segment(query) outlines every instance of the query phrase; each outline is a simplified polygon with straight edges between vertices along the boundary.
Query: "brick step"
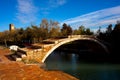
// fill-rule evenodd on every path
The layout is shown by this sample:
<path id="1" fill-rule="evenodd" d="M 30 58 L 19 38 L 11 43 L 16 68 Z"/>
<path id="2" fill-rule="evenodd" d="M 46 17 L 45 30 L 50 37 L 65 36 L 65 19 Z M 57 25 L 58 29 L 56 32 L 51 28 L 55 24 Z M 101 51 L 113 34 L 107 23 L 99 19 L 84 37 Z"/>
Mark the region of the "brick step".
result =
<path id="1" fill-rule="evenodd" d="M 16 52 L 16 55 L 20 56 L 21 58 L 25 58 L 26 56 L 26 54 L 20 52 Z"/>
<path id="2" fill-rule="evenodd" d="M 26 54 L 26 52 L 20 49 L 18 49 L 17 52 L 22 52 L 20 53 Z"/>
<path id="3" fill-rule="evenodd" d="M 22 61 L 22 58 L 19 56 L 15 54 L 11 55 L 11 57 L 16 61 Z"/>

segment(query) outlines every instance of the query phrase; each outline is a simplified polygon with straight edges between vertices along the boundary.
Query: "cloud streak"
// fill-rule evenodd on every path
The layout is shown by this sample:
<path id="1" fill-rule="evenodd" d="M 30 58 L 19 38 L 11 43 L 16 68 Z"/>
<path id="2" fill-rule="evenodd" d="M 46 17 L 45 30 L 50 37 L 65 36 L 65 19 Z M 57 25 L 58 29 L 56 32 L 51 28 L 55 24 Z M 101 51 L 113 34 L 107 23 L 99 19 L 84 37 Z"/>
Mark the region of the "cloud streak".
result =
<path id="1" fill-rule="evenodd" d="M 84 25 L 84 26 L 94 30 L 96 30 L 96 28 L 99 28 L 97 27 L 111 24 L 115 24 L 117 20 L 120 20 L 120 6 L 116 6 L 116 7 L 109 8 L 101 10 L 100 10 L 86 14 L 73 18 L 68 19 L 63 21 L 62 23 L 61 21 L 61 24 L 66 23 L 70 25 L 75 28 L 79 27 L 80 25 Z"/>
<path id="2" fill-rule="evenodd" d="M 18 12 L 16 14 L 16 18 L 21 22 L 25 24 L 25 23 L 34 22 L 36 19 L 37 7 L 34 5 L 32 0 L 17 0 L 18 4 L 17 6 L 17 10 Z"/>

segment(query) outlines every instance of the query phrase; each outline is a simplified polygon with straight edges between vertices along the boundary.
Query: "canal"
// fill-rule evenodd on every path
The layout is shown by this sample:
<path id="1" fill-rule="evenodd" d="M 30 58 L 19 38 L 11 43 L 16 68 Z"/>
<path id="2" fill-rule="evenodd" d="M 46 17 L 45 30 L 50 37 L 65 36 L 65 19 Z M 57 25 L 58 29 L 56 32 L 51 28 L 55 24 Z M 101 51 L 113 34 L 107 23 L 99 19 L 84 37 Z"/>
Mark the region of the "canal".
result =
<path id="1" fill-rule="evenodd" d="M 50 70 L 60 70 L 67 73 L 72 75 L 81 80 L 120 80 L 120 64 L 117 64 L 111 63 L 107 61 L 106 62 L 107 55 L 106 57 L 106 52 L 105 54 L 103 50 L 103 52 L 99 49 L 97 49 L 97 53 L 95 48 L 100 48 L 96 43 L 90 42 L 89 41 L 89 45 L 96 46 L 96 47 L 92 47 L 92 49 L 90 46 L 86 45 L 83 45 L 83 43 L 87 42 L 85 41 L 79 41 L 81 42 L 77 41 L 79 42 L 74 42 L 72 45 L 70 44 L 62 46 L 61 47 L 63 48 L 59 48 L 54 51 L 46 60 L 45 62 L 46 64 L 47 69 Z M 68 49 L 68 46 L 74 46 L 74 48 L 70 48 L 70 47 Z M 83 47 L 79 47 L 81 44 L 82 46 Z M 77 48 L 77 50 L 74 49 Z M 76 45 L 77 43 L 77 47 Z M 88 47 L 89 47 L 90 47 L 89 49 Z"/>

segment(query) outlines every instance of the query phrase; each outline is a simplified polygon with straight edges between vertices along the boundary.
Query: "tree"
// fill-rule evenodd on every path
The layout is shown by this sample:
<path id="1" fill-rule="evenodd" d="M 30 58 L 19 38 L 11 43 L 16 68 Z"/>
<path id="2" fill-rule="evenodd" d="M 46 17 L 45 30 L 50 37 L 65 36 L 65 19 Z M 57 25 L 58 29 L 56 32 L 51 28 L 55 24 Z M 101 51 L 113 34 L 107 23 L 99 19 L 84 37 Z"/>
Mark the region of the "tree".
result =
<path id="1" fill-rule="evenodd" d="M 120 53 L 120 21 L 117 21 L 117 22 L 112 32 L 111 33 L 112 37 L 111 38 L 111 42 L 113 49 L 113 57 L 117 59 L 119 59 Z"/>
<path id="2" fill-rule="evenodd" d="M 62 28 L 61 31 L 63 36 L 67 36 L 72 34 L 72 28 L 71 28 L 69 24 L 69 26 L 65 23 L 64 23 Z"/>
<path id="3" fill-rule="evenodd" d="M 86 28 L 85 34 L 88 35 L 92 35 L 94 33 L 90 31 L 90 28 Z"/>
<path id="4" fill-rule="evenodd" d="M 109 24 L 107 28 L 106 33 L 109 34 L 112 32 L 112 24 Z"/>
<path id="5" fill-rule="evenodd" d="M 117 21 L 117 23 L 114 28 L 114 31 L 120 32 L 120 21 Z"/>
<path id="6" fill-rule="evenodd" d="M 99 29 L 97 31 L 97 35 L 99 36 L 101 32 L 101 27 L 99 25 Z"/>
<path id="7" fill-rule="evenodd" d="M 61 31 L 61 32 L 63 36 L 67 36 L 67 25 L 68 24 L 64 23 L 62 28 Z"/>
<path id="8" fill-rule="evenodd" d="M 80 35 L 84 35 L 85 33 L 85 27 L 81 25 L 79 28 L 79 31 Z"/>
<path id="9" fill-rule="evenodd" d="M 9 37 L 9 41 L 13 43 L 17 43 L 17 39 L 18 33 L 17 35 L 17 30 L 13 30 L 15 31 L 10 31 L 9 33 L 10 39 Z"/>
<path id="10" fill-rule="evenodd" d="M 50 38 L 54 38 L 59 37 L 60 33 L 60 31 L 59 33 L 60 28 L 55 28 L 53 27 L 50 31 Z"/>
<path id="11" fill-rule="evenodd" d="M 73 30 L 72 29 L 70 25 L 68 25 L 67 29 L 67 33 L 68 35 L 72 35 Z"/>
<path id="12" fill-rule="evenodd" d="M 50 36 L 47 35 L 49 35 L 49 31 L 48 27 L 49 29 L 49 24 L 47 20 L 48 19 L 43 19 L 40 25 L 41 33 L 41 37 L 42 39 L 46 39 Z"/>
<path id="13" fill-rule="evenodd" d="M 40 35 L 39 32 L 40 32 L 38 27 L 34 25 L 31 25 L 32 29 L 33 40 L 34 44 L 35 42 L 39 42 Z"/>
<path id="14" fill-rule="evenodd" d="M 4 42 L 6 47 L 8 46 L 7 43 L 9 40 L 10 36 L 9 35 L 9 31 L 4 31 L 2 35 L 3 35 L 2 38 Z"/>
<path id="15" fill-rule="evenodd" d="M 117 20 L 117 23 L 114 28 L 112 32 L 112 36 L 115 41 L 113 41 L 117 43 L 116 44 L 118 43 L 119 45 L 120 41 L 120 24 Z"/>
<path id="16" fill-rule="evenodd" d="M 33 38 L 33 32 L 31 28 L 29 27 L 28 26 L 26 30 L 25 31 L 25 35 L 24 33 L 25 40 L 29 43 L 31 43 Z"/>
<path id="17" fill-rule="evenodd" d="M 51 28 L 49 33 L 49 37 L 52 38 L 58 37 L 60 34 L 60 28 L 58 24 L 60 23 L 54 21 L 50 21 L 50 26 Z"/>
<path id="18" fill-rule="evenodd" d="M 48 20 L 47 19 L 43 19 L 40 25 L 40 27 L 42 27 L 48 30 L 49 26 Z"/>
<path id="19" fill-rule="evenodd" d="M 21 29 L 18 29 L 18 32 L 19 42 L 23 42 L 24 38 L 24 36 L 25 30 L 23 28 L 19 28 Z"/>
<path id="20" fill-rule="evenodd" d="M 80 33 L 78 29 L 74 29 L 76 30 L 73 30 L 73 35 L 79 35 Z"/>
<path id="21" fill-rule="evenodd" d="M 0 42 L 2 42 L 2 32 L 0 32 Z"/>

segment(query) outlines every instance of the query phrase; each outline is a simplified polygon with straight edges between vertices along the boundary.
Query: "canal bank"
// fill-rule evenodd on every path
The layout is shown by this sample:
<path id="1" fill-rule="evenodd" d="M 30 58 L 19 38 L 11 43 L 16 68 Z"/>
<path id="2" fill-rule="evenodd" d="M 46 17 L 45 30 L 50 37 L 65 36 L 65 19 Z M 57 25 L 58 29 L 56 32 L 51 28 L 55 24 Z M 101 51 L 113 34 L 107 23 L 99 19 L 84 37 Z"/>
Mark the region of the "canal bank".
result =
<path id="1" fill-rule="evenodd" d="M 63 72 L 64 71 L 58 71 L 60 70 L 56 71 L 54 70 L 50 71 L 40 68 L 40 66 L 36 65 L 27 65 L 21 62 L 11 61 L 7 58 L 7 54 L 8 56 L 10 52 L 8 49 L 4 48 L 0 48 L 0 80 L 80 80 L 68 74 Z"/>
<path id="2" fill-rule="evenodd" d="M 23 63 L 15 62 L 12 62 L 8 63 L 0 63 L 0 80 L 80 80 L 68 74 L 61 71 L 50 71 L 42 69 L 38 66 L 36 65 L 24 65 Z"/>

